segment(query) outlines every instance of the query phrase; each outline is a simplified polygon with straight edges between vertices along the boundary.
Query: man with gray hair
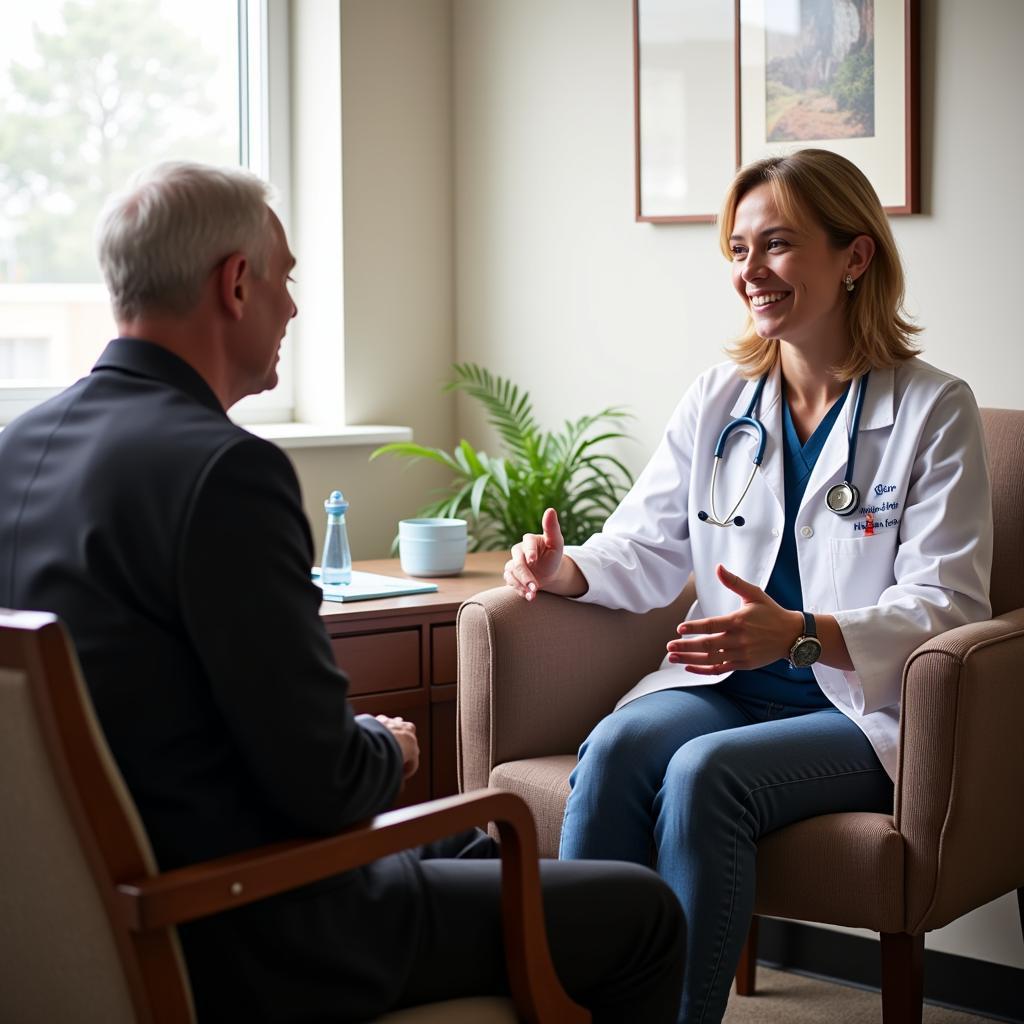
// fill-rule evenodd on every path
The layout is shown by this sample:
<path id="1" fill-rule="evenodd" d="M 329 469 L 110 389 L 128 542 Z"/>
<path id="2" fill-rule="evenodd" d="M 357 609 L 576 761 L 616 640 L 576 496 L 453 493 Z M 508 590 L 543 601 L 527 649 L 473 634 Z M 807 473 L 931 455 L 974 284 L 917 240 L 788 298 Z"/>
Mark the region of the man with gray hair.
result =
<path id="1" fill-rule="evenodd" d="M 353 715 L 319 615 L 320 593 L 309 577 L 314 552 L 293 467 L 281 450 L 230 422 L 225 411 L 241 398 L 275 386 L 279 347 L 296 308 L 288 290 L 293 257 L 263 182 L 242 170 L 179 163 L 156 166 L 108 205 L 98 229 L 100 259 L 120 331 L 86 377 L 0 432 L 0 607 L 55 611 L 70 629 L 103 730 L 146 826 L 161 868 L 170 869 L 288 838 L 332 833 L 389 807 L 419 758 L 415 727 L 399 719 Z M 478 832 L 385 858 L 361 869 L 180 928 L 200 1021 L 358 1021 L 395 1007 L 506 989 L 494 842 Z M 544 862 L 541 871 L 549 939 L 556 968 L 570 995 L 605 1021 L 672 1021 L 678 1012 L 683 956 L 680 907 L 655 873 L 629 864 Z"/>

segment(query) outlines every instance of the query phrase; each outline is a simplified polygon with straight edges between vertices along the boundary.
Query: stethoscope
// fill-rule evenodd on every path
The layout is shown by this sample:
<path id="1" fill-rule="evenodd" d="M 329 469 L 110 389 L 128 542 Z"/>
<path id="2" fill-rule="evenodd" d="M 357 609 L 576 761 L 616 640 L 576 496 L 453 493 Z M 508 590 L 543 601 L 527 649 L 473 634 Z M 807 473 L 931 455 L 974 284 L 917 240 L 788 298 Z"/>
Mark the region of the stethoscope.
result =
<path id="1" fill-rule="evenodd" d="M 752 483 L 763 458 L 767 440 L 766 428 L 756 415 L 763 390 L 768 377 L 767 373 L 759 379 L 746 413 L 728 422 L 721 433 L 716 447 L 710 485 L 711 515 L 704 511 L 698 511 L 698 520 L 720 527 L 744 526 L 745 518 L 736 514 Z M 730 433 L 744 425 L 752 427 L 758 436 L 757 449 L 753 457 L 751 471 L 743 491 L 727 517 L 723 520 L 717 514 L 715 495 L 717 473 Z M 865 373 L 859 380 L 848 443 L 848 458 L 843 481 L 830 487 L 826 494 L 826 505 L 835 515 L 848 516 L 855 512 L 860 502 L 860 492 L 852 482 L 854 471 L 859 425 L 869 374 Z"/>

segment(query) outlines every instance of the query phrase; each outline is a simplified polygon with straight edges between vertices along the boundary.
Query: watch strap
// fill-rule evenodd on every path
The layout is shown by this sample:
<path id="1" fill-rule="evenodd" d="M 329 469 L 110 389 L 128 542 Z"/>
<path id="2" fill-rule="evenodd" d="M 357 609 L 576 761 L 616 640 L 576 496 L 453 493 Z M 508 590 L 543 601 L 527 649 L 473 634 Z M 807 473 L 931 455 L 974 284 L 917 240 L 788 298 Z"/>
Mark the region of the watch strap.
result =
<path id="1" fill-rule="evenodd" d="M 793 668 L 805 668 L 816 662 L 821 657 L 821 643 L 817 636 L 816 625 L 813 615 L 803 610 L 804 630 L 801 635 L 797 637 L 791 646 L 788 661 Z M 797 660 L 798 652 L 802 656 Z M 801 650 L 808 647 L 809 651 Z"/>

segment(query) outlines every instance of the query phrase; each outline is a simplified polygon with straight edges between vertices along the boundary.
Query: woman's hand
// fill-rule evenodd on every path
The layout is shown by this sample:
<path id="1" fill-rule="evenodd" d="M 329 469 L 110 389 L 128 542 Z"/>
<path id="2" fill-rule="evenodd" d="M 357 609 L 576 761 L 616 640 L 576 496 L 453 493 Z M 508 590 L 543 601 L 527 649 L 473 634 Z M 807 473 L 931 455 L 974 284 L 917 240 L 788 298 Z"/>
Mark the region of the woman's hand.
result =
<path id="1" fill-rule="evenodd" d="M 542 516 L 542 534 L 526 534 L 521 542 L 514 545 L 504 568 L 504 582 L 527 600 L 532 601 L 541 589 L 565 596 L 579 596 L 587 591 L 586 580 L 572 559 L 563 556 L 564 543 L 556 510 L 549 507 Z"/>
<path id="2" fill-rule="evenodd" d="M 729 671 L 759 668 L 788 656 L 794 642 L 804 631 L 804 622 L 802 612 L 784 609 L 760 588 L 727 571 L 721 564 L 716 570 L 719 581 L 742 599 L 741 607 L 730 614 L 681 623 L 676 630 L 681 638 L 667 643 L 670 663 L 685 665 L 688 672 L 701 675 L 717 675 Z"/>

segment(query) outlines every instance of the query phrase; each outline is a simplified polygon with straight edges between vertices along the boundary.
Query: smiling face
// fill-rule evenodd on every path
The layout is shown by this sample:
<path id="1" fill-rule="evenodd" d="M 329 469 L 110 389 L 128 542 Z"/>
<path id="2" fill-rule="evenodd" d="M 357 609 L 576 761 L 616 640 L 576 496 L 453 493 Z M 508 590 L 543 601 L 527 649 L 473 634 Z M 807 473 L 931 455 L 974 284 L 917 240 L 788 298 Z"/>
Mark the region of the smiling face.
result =
<path id="1" fill-rule="evenodd" d="M 769 185 L 763 184 L 749 191 L 737 205 L 729 242 L 732 261 L 732 282 L 748 309 L 758 336 L 781 339 L 800 348 L 810 347 L 843 353 L 849 345 L 846 311 L 849 298 L 842 279 L 851 268 L 851 246 L 840 250 L 832 245 L 824 229 L 810 217 L 794 218 L 783 215 Z"/>

